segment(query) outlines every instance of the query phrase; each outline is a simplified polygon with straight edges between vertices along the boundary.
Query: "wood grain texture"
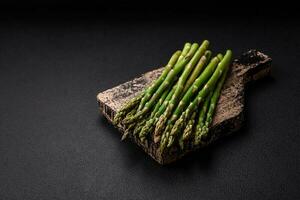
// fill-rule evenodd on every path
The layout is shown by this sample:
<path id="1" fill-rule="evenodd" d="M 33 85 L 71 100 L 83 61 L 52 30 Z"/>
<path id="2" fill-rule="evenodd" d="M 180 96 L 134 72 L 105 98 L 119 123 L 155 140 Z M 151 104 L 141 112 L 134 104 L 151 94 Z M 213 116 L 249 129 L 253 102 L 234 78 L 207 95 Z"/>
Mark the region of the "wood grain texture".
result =
<path id="1" fill-rule="evenodd" d="M 212 136 L 209 144 L 220 138 L 236 131 L 242 126 L 244 118 L 243 116 L 244 104 L 244 94 L 245 86 L 248 82 L 257 80 L 270 74 L 271 68 L 271 58 L 264 54 L 256 50 L 251 50 L 239 56 L 241 57 L 234 60 L 230 71 L 220 96 L 215 114 L 210 131 Z M 139 77 L 112 88 L 98 94 L 97 99 L 101 113 L 111 122 L 116 112 L 130 99 L 137 95 L 154 80 L 161 74 L 163 67 L 143 74 Z M 160 164 L 167 164 L 176 161 L 186 154 L 199 148 L 203 147 L 203 145 L 196 146 L 190 145 L 184 152 L 176 145 L 163 153 L 159 151 L 159 144 L 155 144 L 152 137 L 145 143 L 141 143 L 138 138 L 130 138 L 148 154 Z M 123 135 L 123 128 L 118 125 L 119 130 Z"/>

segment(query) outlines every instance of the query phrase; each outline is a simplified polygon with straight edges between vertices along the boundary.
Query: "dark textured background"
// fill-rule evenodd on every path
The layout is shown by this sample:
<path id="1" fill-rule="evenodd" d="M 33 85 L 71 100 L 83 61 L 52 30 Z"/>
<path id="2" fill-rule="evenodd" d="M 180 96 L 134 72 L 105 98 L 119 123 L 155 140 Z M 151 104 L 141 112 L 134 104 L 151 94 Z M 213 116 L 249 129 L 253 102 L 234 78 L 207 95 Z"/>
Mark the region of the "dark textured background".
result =
<path id="1" fill-rule="evenodd" d="M 48 5 L 30 6 L 25 9 L 8 4 L 9 9 L 1 7 L 0 36 L 0 199 L 165 199 L 300 199 L 299 187 L 300 183 L 300 148 L 299 129 L 300 113 L 299 46 L 300 22 L 288 12 L 264 12 L 263 8 L 236 12 L 232 8 L 228 14 L 226 10 L 215 13 L 207 10 L 200 13 L 194 10 L 181 12 L 180 7 L 169 10 L 167 5 L 157 9 L 153 6 L 133 9 L 126 4 L 118 9 L 104 8 L 98 5 L 100 12 L 93 8 L 82 8 L 78 5 L 64 12 L 66 5 L 59 7 Z M 273 58 L 273 76 L 249 86 L 246 95 L 246 123 L 241 131 L 209 147 L 188 156 L 178 162 L 168 166 L 160 166 L 141 150 L 130 142 L 120 142 L 120 134 L 99 114 L 96 101 L 96 94 L 165 63 L 175 49 L 179 49 L 187 41 L 198 41 L 209 39 L 215 52 L 231 48 L 237 56 L 251 48 L 259 49 Z"/>

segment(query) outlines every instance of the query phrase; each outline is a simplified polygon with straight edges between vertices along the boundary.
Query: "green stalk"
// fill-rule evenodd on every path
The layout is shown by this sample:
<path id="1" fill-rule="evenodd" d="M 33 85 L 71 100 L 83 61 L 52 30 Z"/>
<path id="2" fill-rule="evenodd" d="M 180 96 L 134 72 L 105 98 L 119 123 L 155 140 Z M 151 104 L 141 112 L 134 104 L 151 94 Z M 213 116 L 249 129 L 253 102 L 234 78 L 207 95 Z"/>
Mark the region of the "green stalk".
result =
<path id="1" fill-rule="evenodd" d="M 187 54 L 190 50 L 191 48 L 191 44 L 189 43 L 185 43 L 184 47 L 180 56 L 179 57 L 177 62 L 181 61 Z"/>
<path id="2" fill-rule="evenodd" d="M 210 50 L 206 50 L 205 53 L 200 59 L 198 63 L 194 69 L 192 73 L 187 81 L 183 90 L 183 94 L 187 93 L 186 92 L 193 83 L 195 80 L 203 70 L 204 68 L 207 64 L 211 57 L 212 52 Z"/>
<path id="3" fill-rule="evenodd" d="M 159 110 L 160 107 L 163 103 L 165 99 L 169 93 L 169 90 L 168 90 L 164 91 L 164 92 L 159 100 L 156 104 L 152 112 L 151 113 L 150 118 L 154 117 L 155 113 Z"/>
<path id="4" fill-rule="evenodd" d="M 139 105 L 138 110 L 139 111 L 143 108 L 146 102 L 150 99 L 153 94 L 165 79 L 167 76 L 167 75 L 176 63 L 181 54 L 181 51 L 176 51 L 172 56 L 169 61 L 168 63 L 165 67 L 162 73 L 159 78 L 155 80 L 153 84 L 145 90 L 145 94 L 141 100 Z M 191 45 L 188 43 L 186 43 L 184 47 L 185 48 L 189 48 L 187 47 Z"/>
<path id="5" fill-rule="evenodd" d="M 198 125 L 200 125 L 202 127 L 204 124 L 208 108 L 213 92 L 214 91 L 211 91 L 208 96 L 207 96 L 202 108 L 199 115 L 198 121 Z"/>
<path id="6" fill-rule="evenodd" d="M 175 58 L 173 60 L 174 55 L 173 55 L 168 64 L 161 75 L 159 79 L 154 84 L 156 85 L 152 87 L 152 86 L 148 88 L 149 92 L 147 92 L 147 96 L 144 97 L 146 98 L 143 98 L 139 106 L 138 112 L 139 111 L 143 108 L 145 104 L 149 99 L 151 96 L 160 85 L 162 82 L 166 77 L 171 68 L 185 57 L 189 51 L 191 47 L 191 44 L 186 42 L 181 53 L 180 54 L 180 55 L 174 64 Z M 176 55 L 177 57 L 177 54 Z"/>

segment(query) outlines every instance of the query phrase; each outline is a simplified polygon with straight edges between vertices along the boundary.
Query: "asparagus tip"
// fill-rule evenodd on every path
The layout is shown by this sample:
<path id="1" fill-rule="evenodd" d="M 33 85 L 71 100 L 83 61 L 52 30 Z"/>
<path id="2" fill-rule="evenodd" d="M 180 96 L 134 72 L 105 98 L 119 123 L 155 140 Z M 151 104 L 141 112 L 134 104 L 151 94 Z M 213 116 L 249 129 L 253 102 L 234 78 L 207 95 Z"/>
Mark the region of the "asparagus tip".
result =
<path id="1" fill-rule="evenodd" d="M 130 132 L 126 131 L 125 132 L 122 136 L 121 141 L 123 141 L 128 137 L 129 133 Z"/>

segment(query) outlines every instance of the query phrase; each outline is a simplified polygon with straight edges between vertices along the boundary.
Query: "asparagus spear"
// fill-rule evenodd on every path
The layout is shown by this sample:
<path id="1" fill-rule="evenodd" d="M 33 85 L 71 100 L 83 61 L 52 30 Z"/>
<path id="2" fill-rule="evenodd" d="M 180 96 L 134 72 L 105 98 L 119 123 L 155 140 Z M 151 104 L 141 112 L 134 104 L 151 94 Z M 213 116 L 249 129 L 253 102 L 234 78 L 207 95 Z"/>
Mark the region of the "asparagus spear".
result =
<path id="1" fill-rule="evenodd" d="M 182 52 L 177 61 L 178 62 L 182 60 L 187 54 L 190 50 L 191 48 L 191 44 L 189 43 L 185 43 L 184 47 L 183 48 Z"/>
<path id="2" fill-rule="evenodd" d="M 210 59 L 211 57 L 212 52 L 210 50 L 206 50 L 204 54 L 200 59 L 197 65 L 194 69 L 192 73 L 187 81 L 183 90 L 183 94 L 187 93 L 186 92 L 193 83 L 195 80 L 203 70 L 203 69 L 206 65 Z"/>
<path id="3" fill-rule="evenodd" d="M 161 97 L 158 102 L 155 106 L 153 112 L 152 110 L 150 118 L 154 117 L 154 116 L 159 109 L 161 105 L 162 105 L 164 101 L 167 96 L 171 91 L 167 90 L 166 90 Z M 186 54 L 187 54 L 190 49 L 191 46 L 190 43 L 186 43 L 184 47 L 182 52 L 177 61 L 177 63 L 183 59 Z M 175 90 L 177 84 L 175 84 L 174 89 Z M 175 80 L 174 82 L 176 82 Z"/>
<path id="4" fill-rule="evenodd" d="M 150 99 L 153 94 L 165 79 L 170 70 L 171 70 L 176 63 L 181 54 L 181 51 L 176 51 L 172 56 L 163 71 L 159 78 L 156 80 L 155 80 L 153 84 L 145 90 L 145 94 L 141 100 L 139 105 L 138 110 L 139 111 L 143 108 L 146 102 Z M 184 51 L 190 47 L 190 43 L 186 43 L 184 47 Z"/>
<path id="5" fill-rule="evenodd" d="M 195 122 L 196 114 L 198 112 L 194 112 L 191 117 L 191 118 L 188 122 L 179 140 L 179 144 L 182 150 L 184 149 L 184 143 L 190 138 L 191 138 Z"/>
<path id="6" fill-rule="evenodd" d="M 181 130 L 183 126 L 187 121 L 191 115 L 191 112 L 194 112 L 195 110 L 203 100 L 214 87 L 222 74 L 226 71 L 231 62 L 232 55 L 232 51 L 231 50 L 227 50 L 225 55 L 221 62 L 219 63 L 217 68 L 211 77 L 200 92 L 198 94 L 196 98 L 191 102 L 187 108 L 176 122 L 171 131 L 168 138 L 168 142 L 167 147 L 170 147 L 174 142 L 174 140 L 179 131 L 181 131 Z M 162 144 L 162 148 L 164 148 L 166 144 Z"/>
<path id="7" fill-rule="evenodd" d="M 210 101 L 211 97 L 212 97 L 213 91 L 211 91 L 208 96 L 207 96 L 203 105 L 201 109 L 199 114 L 198 121 L 195 132 L 194 143 L 196 145 L 198 145 L 200 141 L 200 135 L 205 122 L 206 115 Z"/>
<path id="8" fill-rule="evenodd" d="M 159 87 L 155 92 L 150 99 L 145 105 L 143 109 L 138 112 L 137 113 L 135 116 L 129 118 L 125 118 L 123 121 L 124 124 L 129 124 L 133 122 L 142 116 L 143 116 L 148 113 L 150 109 L 151 109 L 162 94 L 174 79 L 176 75 L 180 73 L 184 68 L 185 66 L 193 56 L 198 48 L 198 44 L 196 43 L 194 43 L 191 47 L 190 51 L 188 53 L 180 62 L 176 63 L 176 64 L 172 70 L 170 71 L 165 79 Z"/>
<path id="9" fill-rule="evenodd" d="M 163 93 L 163 94 L 159 100 L 156 104 L 152 112 L 151 113 L 150 118 L 154 117 L 155 113 L 159 110 L 160 107 L 163 103 L 165 99 L 169 93 L 171 91 L 167 90 Z"/>
<path id="10" fill-rule="evenodd" d="M 147 95 L 143 97 L 139 105 L 138 111 L 140 111 L 145 104 L 149 99 L 151 96 L 160 85 L 161 83 L 166 77 L 168 73 L 174 65 L 176 64 L 184 58 L 189 51 L 191 47 L 191 44 L 187 42 L 185 44 L 181 53 L 180 52 L 180 51 L 175 52 L 169 61 L 169 62 L 162 73 L 159 79 L 151 86 L 147 89 L 146 90 Z M 178 53 L 180 53 L 180 55 L 177 60 L 176 60 Z M 175 59 L 176 61 L 176 63 L 174 63 Z"/>

